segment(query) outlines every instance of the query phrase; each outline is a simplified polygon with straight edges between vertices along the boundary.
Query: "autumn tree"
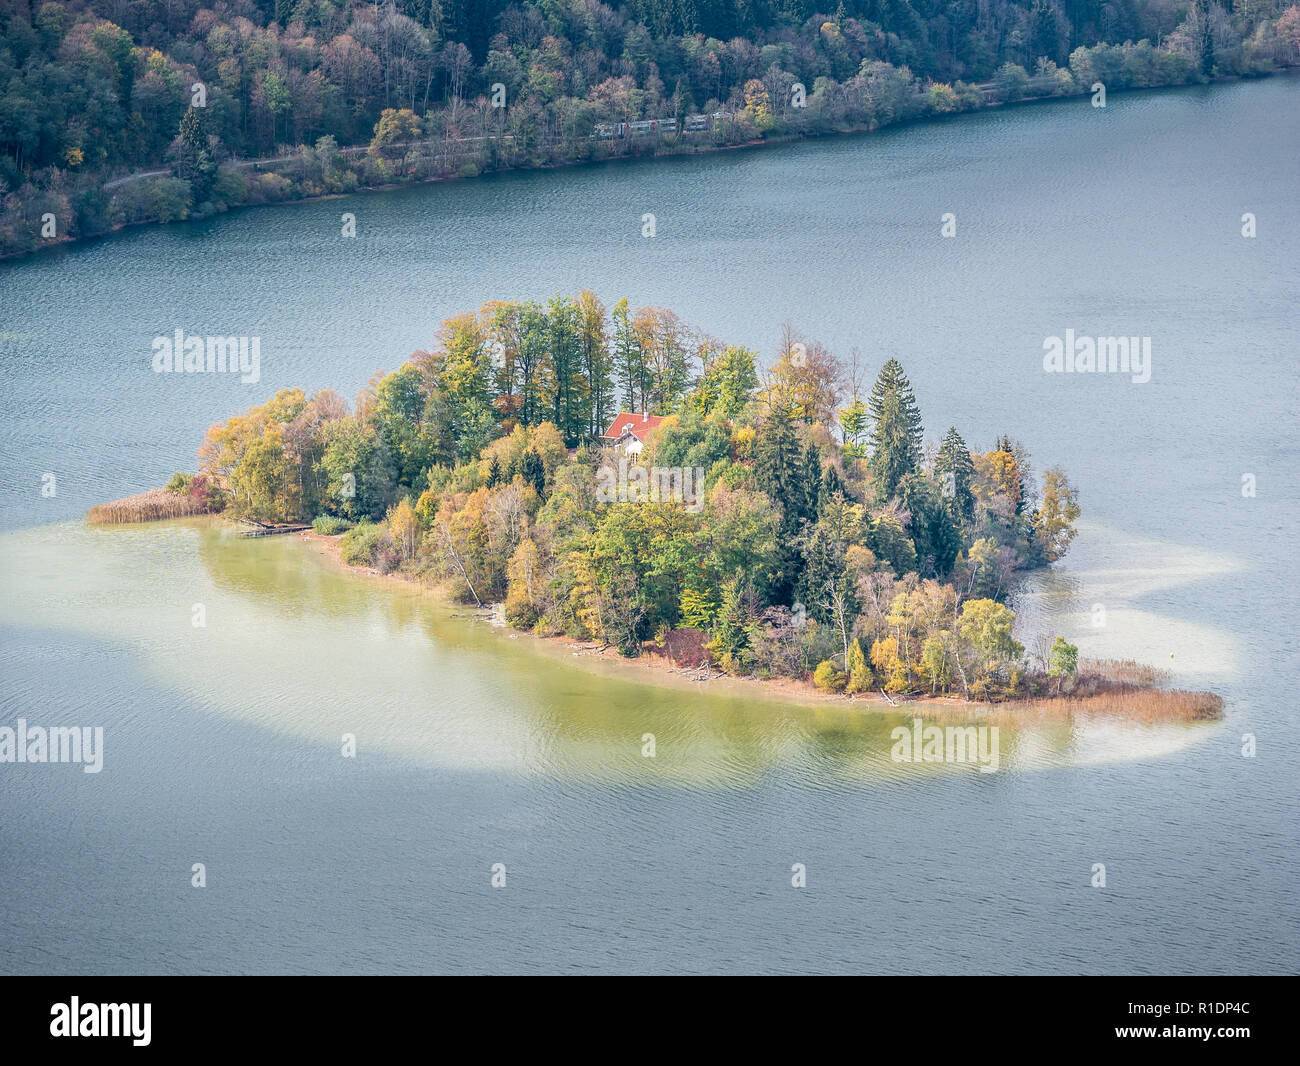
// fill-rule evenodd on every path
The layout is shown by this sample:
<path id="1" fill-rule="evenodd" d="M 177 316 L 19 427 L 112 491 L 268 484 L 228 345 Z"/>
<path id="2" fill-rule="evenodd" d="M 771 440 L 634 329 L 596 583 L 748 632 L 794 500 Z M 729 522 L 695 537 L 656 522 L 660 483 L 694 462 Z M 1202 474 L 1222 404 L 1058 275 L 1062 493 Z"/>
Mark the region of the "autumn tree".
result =
<path id="1" fill-rule="evenodd" d="M 1076 491 L 1062 470 L 1058 468 L 1051 468 L 1045 471 L 1042 497 L 1039 507 L 1032 517 L 1032 525 L 1045 559 L 1049 564 L 1063 557 L 1077 533 L 1074 523 L 1081 514 Z"/>

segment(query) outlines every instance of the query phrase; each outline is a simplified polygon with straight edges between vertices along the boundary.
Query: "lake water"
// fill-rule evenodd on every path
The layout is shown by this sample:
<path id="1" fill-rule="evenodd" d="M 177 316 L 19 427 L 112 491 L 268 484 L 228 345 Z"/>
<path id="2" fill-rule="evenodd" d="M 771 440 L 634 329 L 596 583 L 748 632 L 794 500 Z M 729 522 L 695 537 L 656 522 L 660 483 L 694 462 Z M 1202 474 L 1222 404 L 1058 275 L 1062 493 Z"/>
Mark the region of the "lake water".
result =
<path id="1" fill-rule="evenodd" d="M 667 971 L 672 972 L 1294 972 L 1299 944 L 1295 582 L 1289 557 L 1298 518 L 1295 359 L 1300 288 L 1300 78 L 1206 88 L 1019 107 L 872 136 L 642 164 L 523 174 L 243 212 L 202 223 L 135 231 L 0 267 L 0 528 L 0 723 L 103 725 L 105 770 L 91 776 L 72 766 L 0 766 L 0 967 L 3 972 Z M 1004 729 L 999 772 L 891 763 L 889 731 L 903 716 L 774 702 L 742 689 L 649 686 L 489 627 L 412 590 L 343 574 L 294 538 L 246 540 L 207 520 L 105 531 L 80 525 L 85 508 L 190 470 L 205 426 L 288 385 L 354 389 L 432 340 L 439 320 L 490 298 L 538 298 L 579 289 L 672 307 L 687 322 L 771 355 L 783 319 L 845 354 L 856 344 L 871 374 L 891 354 L 906 366 L 932 437 L 954 424 L 979 448 L 1010 431 L 1045 465 L 1064 464 L 1081 491 L 1086 520 L 1067 563 L 1036 580 L 1020 603 L 1023 630 L 1062 632 L 1090 655 L 1128 656 L 1171 669 L 1179 686 L 1213 688 L 1228 700 L 1224 722 L 1183 727 L 1069 721 Z M 262 337 L 262 381 L 152 374 L 150 341 L 175 330 Z M 1043 339 L 1066 333 L 1152 337 L 1152 380 L 1043 373 Z M 343 211 L 357 214 L 357 239 L 338 236 Z M 357 734 L 358 758 L 339 757 L 342 733 Z M 208 888 L 189 887 L 193 863 L 206 863 Z M 807 888 L 790 887 L 794 862 L 807 864 Z M 939 236 L 943 213 L 957 215 L 957 237 Z M 1107 888 L 1088 885 L 1096 862 L 1107 864 Z M 642 213 L 655 213 L 658 236 L 641 238 Z M 507 887 L 490 887 L 492 864 L 507 865 Z M 1256 215 L 1258 237 L 1241 237 L 1243 213 Z M 640 756 L 644 732 L 657 736 L 656 758 Z M 1242 758 L 1242 734 L 1257 736 L 1257 757 Z"/>

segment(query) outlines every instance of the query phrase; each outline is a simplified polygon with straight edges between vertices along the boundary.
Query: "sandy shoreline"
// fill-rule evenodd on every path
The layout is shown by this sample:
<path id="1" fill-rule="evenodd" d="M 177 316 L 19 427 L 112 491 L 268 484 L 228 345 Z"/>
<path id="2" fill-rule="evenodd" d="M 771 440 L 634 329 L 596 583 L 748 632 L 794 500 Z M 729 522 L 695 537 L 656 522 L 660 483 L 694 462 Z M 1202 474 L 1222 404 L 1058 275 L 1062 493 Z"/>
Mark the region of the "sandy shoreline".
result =
<path id="1" fill-rule="evenodd" d="M 477 619 L 498 632 L 503 639 L 526 640 L 540 654 L 575 665 L 591 674 L 695 691 L 706 685 L 713 691 L 825 709 L 860 709 L 867 712 L 956 717 L 993 721 L 1002 720 L 1029 721 L 1061 718 L 1072 713 L 1115 716 L 1113 694 L 1081 698 L 1056 697 L 992 704 L 966 701 L 955 697 L 914 698 L 891 701 L 880 695 L 865 696 L 821 693 L 812 683 L 785 678 L 767 680 L 729 676 L 716 668 L 680 668 L 666 657 L 649 649 L 636 659 L 625 658 L 615 648 L 588 641 L 579 641 L 565 635 L 545 636 L 513 628 L 494 619 L 493 609 L 462 604 L 453 599 L 444 586 L 434 586 L 400 574 L 382 574 L 374 568 L 353 566 L 343 561 L 341 547 L 342 535 L 330 536 L 306 531 L 289 535 L 308 544 L 315 553 L 350 574 L 425 594 L 440 606 Z M 1139 719 L 1171 721 L 1183 718 L 1135 715 Z"/>

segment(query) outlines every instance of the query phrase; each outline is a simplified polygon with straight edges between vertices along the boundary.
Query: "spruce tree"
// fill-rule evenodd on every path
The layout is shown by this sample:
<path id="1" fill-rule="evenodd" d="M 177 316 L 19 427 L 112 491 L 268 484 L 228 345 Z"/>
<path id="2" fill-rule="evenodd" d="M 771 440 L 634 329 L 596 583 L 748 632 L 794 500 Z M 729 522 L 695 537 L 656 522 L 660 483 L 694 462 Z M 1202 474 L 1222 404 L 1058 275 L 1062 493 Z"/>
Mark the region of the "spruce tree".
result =
<path id="1" fill-rule="evenodd" d="M 820 455 L 815 445 L 809 444 L 804 454 L 802 467 L 801 480 L 804 493 L 804 505 L 801 517 L 811 523 L 817 521 L 825 501 L 822 495 L 822 476 Z"/>
<path id="2" fill-rule="evenodd" d="M 868 402 L 873 424 L 869 440 L 871 451 L 870 465 L 875 479 L 878 496 L 883 501 L 892 497 L 901 478 L 919 469 L 923 431 L 920 412 L 910 385 L 900 364 L 894 358 L 886 362 L 873 386 Z"/>
<path id="3" fill-rule="evenodd" d="M 530 448 L 524 453 L 521 463 L 521 475 L 526 483 L 532 485 L 540 496 L 544 496 L 546 476 L 544 465 L 538 453 Z"/>
<path id="4" fill-rule="evenodd" d="M 973 521 L 975 504 L 972 486 L 974 475 L 974 467 L 968 446 L 955 427 L 950 427 L 943 441 L 934 464 L 934 472 L 952 517 L 958 524 L 968 525 Z"/>
<path id="5" fill-rule="evenodd" d="M 787 602 L 794 589 L 795 580 L 802 568 L 797 546 L 806 496 L 800 481 L 802 466 L 802 455 L 791 412 L 786 407 L 776 407 L 759 427 L 755 447 L 755 473 L 758 487 L 782 509 L 782 518 L 777 560 L 769 577 L 769 589 L 773 602 Z"/>
<path id="6" fill-rule="evenodd" d="M 787 523 L 797 529 L 797 520 L 803 511 L 807 495 L 800 483 L 802 454 L 790 411 L 783 407 L 776 407 L 760 427 L 755 446 L 755 473 L 759 488 L 784 509 Z"/>
<path id="7" fill-rule="evenodd" d="M 823 510 L 837 494 L 845 494 L 844 484 L 834 465 L 828 465 L 822 475 L 821 488 L 821 503 Z"/>

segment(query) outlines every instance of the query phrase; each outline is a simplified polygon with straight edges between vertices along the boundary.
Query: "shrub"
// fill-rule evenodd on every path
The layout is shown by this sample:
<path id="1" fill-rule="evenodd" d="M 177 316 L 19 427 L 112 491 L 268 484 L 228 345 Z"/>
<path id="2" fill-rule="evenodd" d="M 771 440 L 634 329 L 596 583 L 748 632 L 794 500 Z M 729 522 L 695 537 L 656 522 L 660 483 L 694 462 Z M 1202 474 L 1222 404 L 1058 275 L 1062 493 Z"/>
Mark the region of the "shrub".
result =
<path id="1" fill-rule="evenodd" d="M 400 568 L 403 560 L 401 549 L 388 530 L 378 526 L 381 532 L 375 542 L 371 553 L 374 566 L 383 574 L 388 574 Z"/>
<path id="2" fill-rule="evenodd" d="M 319 515 L 312 521 L 312 528 L 316 533 L 327 536 L 334 536 L 345 532 L 353 528 L 353 523 L 344 518 L 331 515 Z"/>
<path id="3" fill-rule="evenodd" d="M 385 532 L 381 526 L 368 522 L 363 522 L 345 533 L 341 542 L 342 556 L 345 563 L 354 566 L 368 566 L 372 564 L 375 549 Z"/>
<path id="4" fill-rule="evenodd" d="M 817 667 L 814 673 L 814 684 L 819 690 L 829 693 L 838 693 L 843 691 L 848 680 L 847 675 L 830 660 L 823 660 Z"/>
<path id="5" fill-rule="evenodd" d="M 165 491 L 179 495 L 188 495 L 191 483 L 193 479 L 192 475 L 182 472 L 176 472 L 169 480 L 164 487 Z"/>
<path id="6" fill-rule="evenodd" d="M 521 582 L 511 582 L 504 605 L 504 612 L 507 623 L 516 628 L 525 629 L 532 629 L 539 625 L 540 619 L 539 614 L 535 606 L 528 598 L 526 589 Z"/>
<path id="7" fill-rule="evenodd" d="M 229 502 L 228 496 L 214 480 L 203 474 L 199 474 L 190 479 L 187 490 L 190 501 L 207 512 L 217 512 L 223 510 Z"/>
<path id="8" fill-rule="evenodd" d="M 707 634 L 696 628 L 682 627 L 668 630 L 661 642 L 669 659 L 677 666 L 693 668 L 709 665 L 711 661 L 707 645 Z"/>

